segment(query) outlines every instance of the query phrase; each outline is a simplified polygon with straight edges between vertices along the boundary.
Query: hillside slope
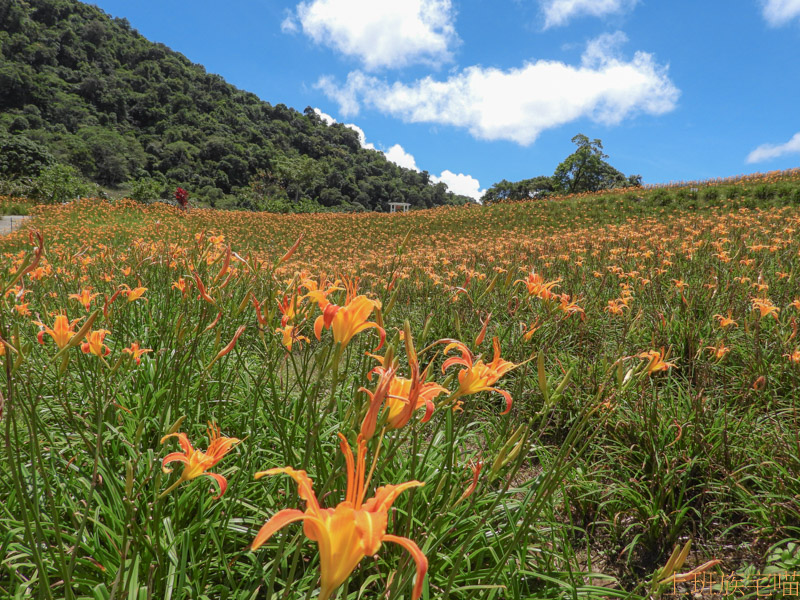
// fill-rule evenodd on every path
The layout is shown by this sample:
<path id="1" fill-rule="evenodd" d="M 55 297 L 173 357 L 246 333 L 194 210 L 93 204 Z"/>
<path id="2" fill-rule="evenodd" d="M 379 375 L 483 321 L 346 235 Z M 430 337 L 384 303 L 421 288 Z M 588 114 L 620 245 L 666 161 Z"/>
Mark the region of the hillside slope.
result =
<path id="1" fill-rule="evenodd" d="M 389 201 L 405 201 L 417 208 L 465 202 L 469 199 L 447 192 L 445 184 L 432 184 L 427 173 L 404 169 L 386 160 L 381 152 L 361 148 L 357 133 L 341 124 L 326 126 L 309 106 L 303 114 L 282 104 L 272 105 L 232 85 L 163 45 L 146 40 L 124 19 L 112 18 L 98 8 L 72 0 L 0 0 L 0 143 L 26 144 L 29 139 L 38 151 L 77 168 L 86 177 L 105 186 L 117 186 L 131 179 L 155 177 L 165 191 L 179 184 L 210 203 L 257 208 L 258 198 L 279 197 L 290 203 L 308 199 L 329 207 L 356 204 L 368 209 L 386 209 Z M 6 172 L 0 176 L 11 177 L 36 173 Z"/>

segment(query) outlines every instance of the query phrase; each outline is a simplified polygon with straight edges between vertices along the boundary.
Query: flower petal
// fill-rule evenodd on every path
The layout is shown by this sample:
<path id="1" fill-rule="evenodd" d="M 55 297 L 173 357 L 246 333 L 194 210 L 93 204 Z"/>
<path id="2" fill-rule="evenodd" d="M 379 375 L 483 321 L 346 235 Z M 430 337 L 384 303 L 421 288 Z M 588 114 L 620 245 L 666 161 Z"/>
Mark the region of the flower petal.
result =
<path id="1" fill-rule="evenodd" d="M 491 390 L 501 394 L 505 398 L 506 404 L 506 409 L 499 414 L 503 415 L 507 414 L 510 412 L 512 405 L 512 398 L 511 394 L 507 391 L 496 388 L 491 388 Z"/>
<path id="2" fill-rule="evenodd" d="M 428 567 L 428 563 L 427 559 L 415 542 L 407 538 L 387 534 L 383 536 L 382 541 L 397 543 L 410 553 L 416 564 L 416 579 L 413 590 L 412 596 L 412 600 L 417 600 L 421 597 L 424 580 Z"/>
<path id="3" fill-rule="evenodd" d="M 270 537 L 277 531 L 290 523 L 313 517 L 297 509 L 284 509 L 277 513 L 262 526 L 252 543 L 250 549 L 254 551 L 267 542 Z"/>
<path id="4" fill-rule="evenodd" d="M 321 339 L 321 335 L 324 323 L 324 319 L 323 315 L 319 315 L 316 320 L 313 327 L 315 336 L 318 341 Z"/>
<path id="5" fill-rule="evenodd" d="M 166 439 L 173 437 L 177 437 L 182 448 L 184 452 L 188 454 L 193 452 L 193 448 L 186 434 L 181 432 L 182 433 L 173 433 L 166 435 L 161 439 L 162 445 Z"/>
<path id="6" fill-rule="evenodd" d="M 215 473 L 203 473 L 203 475 L 207 476 L 215 480 L 219 487 L 220 493 L 212 499 L 216 500 L 220 498 L 225 494 L 227 487 L 227 481 L 225 477 L 219 474 Z"/>
<path id="7" fill-rule="evenodd" d="M 313 490 L 313 482 L 308 476 L 306 471 L 302 470 L 296 470 L 290 467 L 285 467 L 281 468 L 275 468 L 255 473 L 255 479 L 259 479 L 265 475 L 287 474 L 295 480 L 298 486 L 298 492 L 300 496 L 307 504 L 307 509 L 314 514 L 319 514 L 321 511 L 318 501 Z"/>
<path id="8" fill-rule="evenodd" d="M 168 454 L 163 460 L 162 463 L 162 469 L 168 473 L 172 471 L 172 469 L 166 469 L 164 468 L 168 463 L 179 461 L 177 462 L 188 463 L 188 460 L 185 454 L 181 452 L 176 452 Z"/>
<path id="9" fill-rule="evenodd" d="M 425 486 L 424 482 L 413 480 L 400 484 L 383 486 L 377 489 L 375 495 L 364 504 L 365 510 L 372 511 L 388 511 L 400 493 L 411 488 Z"/>
<path id="10" fill-rule="evenodd" d="M 467 362 L 464 358 L 460 357 L 450 357 L 443 363 L 442 368 L 442 373 L 445 373 L 446 369 L 453 365 L 459 365 L 463 366 L 467 368 L 471 368 L 472 364 Z"/>

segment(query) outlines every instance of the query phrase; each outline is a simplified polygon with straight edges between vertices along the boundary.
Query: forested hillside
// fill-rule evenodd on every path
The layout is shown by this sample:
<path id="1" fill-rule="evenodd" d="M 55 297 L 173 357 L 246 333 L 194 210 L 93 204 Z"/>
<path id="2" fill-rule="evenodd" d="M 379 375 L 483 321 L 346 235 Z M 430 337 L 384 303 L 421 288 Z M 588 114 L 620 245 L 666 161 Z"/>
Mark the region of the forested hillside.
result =
<path id="1" fill-rule="evenodd" d="M 361 148 L 357 133 L 341 124 L 327 126 L 309 106 L 303 114 L 282 104 L 273 105 L 233 86 L 164 45 L 144 39 L 126 19 L 112 18 L 99 9 L 73 0 L 0 0 L 0 140 L 5 158 L 0 161 L 0 178 L 34 177 L 46 166 L 58 162 L 73 166 L 85 177 L 108 188 L 143 181 L 164 195 L 178 185 L 191 191 L 192 197 L 216 205 L 259 209 L 269 202 L 386 210 L 389 201 L 406 201 L 417 207 L 466 202 L 467 198 L 449 193 L 444 183 L 432 184 L 427 172 L 416 172 L 390 163 L 381 152 Z"/>

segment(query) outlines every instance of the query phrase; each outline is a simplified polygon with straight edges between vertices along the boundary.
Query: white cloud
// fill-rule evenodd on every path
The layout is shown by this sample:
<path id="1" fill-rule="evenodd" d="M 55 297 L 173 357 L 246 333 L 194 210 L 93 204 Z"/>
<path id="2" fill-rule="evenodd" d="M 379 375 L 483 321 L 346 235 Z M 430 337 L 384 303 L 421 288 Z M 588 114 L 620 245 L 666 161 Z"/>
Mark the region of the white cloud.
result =
<path id="1" fill-rule="evenodd" d="M 457 194 L 468 196 L 478 201 L 482 197 L 486 190 L 480 188 L 480 184 L 479 180 L 469 175 L 459 173 L 456 174 L 448 170 L 444 170 L 439 177 L 431 176 L 433 183 L 443 182 L 447 185 L 449 190 Z"/>
<path id="2" fill-rule="evenodd" d="M 450 0 L 307 0 L 298 4 L 293 14 L 284 21 L 281 27 L 283 31 L 296 31 L 299 23 L 304 33 L 317 43 L 331 47 L 346 55 L 358 58 L 368 71 L 386 67 L 400 67 L 419 62 L 438 64 L 451 58 L 450 47 L 458 41 L 453 24 L 455 14 Z"/>
<path id="3" fill-rule="evenodd" d="M 781 157 L 785 155 L 795 153 L 800 154 L 800 131 L 787 142 L 783 144 L 765 144 L 761 145 L 751 152 L 746 159 L 748 163 L 752 163 L 761 162 Z"/>
<path id="4" fill-rule="evenodd" d="M 795 18 L 800 18 L 800 0 L 762 0 L 763 16 L 770 25 L 775 27 L 787 24 L 790 21 Z"/>
<path id="5" fill-rule="evenodd" d="M 486 190 L 480 188 L 480 184 L 479 180 L 467 174 L 458 173 L 454 173 L 449 170 L 445 170 L 438 176 L 434 175 L 430 175 L 430 181 L 435 184 L 441 182 L 445 183 L 450 191 L 456 194 L 464 195 L 472 198 L 478 200 L 482 197 Z M 419 172 L 414 156 L 409 153 L 399 144 L 395 144 L 385 153 L 387 160 L 393 162 L 399 166 L 415 170 Z"/>
<path id="6" fill-rule="evenodd" d="M 420 171 L 416 164 L 415 159 L 410 153 L 406 152 L 400 144 L 395 144 L 386 151 L 385 152 L 386 159 L 393 162 L 399 166 L 417 171 Z"/>
<path id="7" fill-rule="evenodd" d="M 366 139 L 365 132 L 361 128 L 354 124 L 350 123 L 351 124 L 344 124 L 344 126 L 349 128 L 355 131 L 358 135 L 360 144 L 362 148 L 374 150 L 376 149 L 373 143 L 366 143 Z"/>
<path id="8" fill-rule="evenodd" d="M 298 25 L 292 13 L 289 13 L 284 19 L 281 23 L 281 31 L 284 33 L 296 33 L 298 30 Z"/>
<path id="9" fill-rule="evenodd" d="M 433 183 L 443 182 L 447 185 L 449 190 L 457 194 L 462 194 L 473 198 L 477 200 L 484 194 L 485 190 L 481 190 L 479 181 L 471 176 L 464 174 L 456 174 L 448 170 L 444 170 L 439 177 L 431 174 L 430 179 Z M 413 155 L 408 152 L 399 144 L 395 144 L 383 152 L 387 160 L 391 161 L 399 166 L 420 172 Z M 376 150 L 374 144 L 366 142 L 365 132 L 357 125 L 351 123 L 343 125 L 357 132 L 362 148 Z M 337 123 L 336 119 L 318 108 L 314 108 L 314 112 L 328 125 Z"/>
<path id="10" fill-rule="evenodd" d="M 609 14 L 620 13 L 632 9 L 639 0 L 540 0 L 541 7 L 545 18 L 545 29 L 565 25 L 573 18 L 583 16 L 601 17 Z"/>
<path id="11" fill-rule="evenodd" d="M 674 110 L 680 92 L 668 77 L 666 67 L 658 65 L 651 54 L 637 51 L 630 61 L 619 57 L 617 47 L 627 39 L 619 32 L 591 40 L 584 53 L 579 67 L 556 61 L 541 60 L 508 70 L 472 66 L 452 75 L 446 80 L 438 81 L 429 76 L 409 84 L 398 82 L 391 84 L 358 71 L 350 73 L 342 86 L 329 77 L 321 78 L 316 86 L 338 103 L 343 114 L 356 114 L 363 105 L 410 122 L 442 124 L 465 128 L 476 138 L 488 140 L 511 140 L 525 146 L 533 143 L 541 132 L 584 117 L 600 123 L 612 125 L 639 113 L 658 115 Z"/>
<path id="12" fill-rule="evenodd" d="M 328 125 L 331 125 L 337 122 L 332 116 L 322 111 L 318 108 L 313 108 L 314 112 L 320 117 L 320 119 Z"/>
<path id="13" fill-rule="evenodd" d="M 351 129 L 357 133 L 361 147 L 367 149 L 376 150 L 374 144 L 366 142 L 366 138 L 365 133 L 362 128 L 352 123 L 347 124 L 342 124 L 346 127 Z M 337 120 L 330 115 L 322 111 L 318 108 L 313 108 L 314 111 L 320 118 L 324 122 L 329 126 L 337 123 Z"/>

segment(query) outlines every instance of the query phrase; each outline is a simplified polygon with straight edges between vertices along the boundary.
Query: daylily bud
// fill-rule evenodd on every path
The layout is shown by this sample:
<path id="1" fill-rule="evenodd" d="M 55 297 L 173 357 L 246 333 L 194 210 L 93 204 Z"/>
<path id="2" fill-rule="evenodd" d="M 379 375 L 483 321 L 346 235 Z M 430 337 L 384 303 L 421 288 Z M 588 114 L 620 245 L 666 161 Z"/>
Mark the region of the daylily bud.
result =
<path id="1" fill-rule="evenodd" d="M 167 434 L 172 434 L 178 431 L 178 430 L 185 419 L 187 415 L 181 415 L 175 422 L 172 426 L 168 429 Z"/>
<path id="2" fill-rule="evenodd" d="M 239 337 L 247 327 L 243 325 L 238 328 L 233 337 L 231 341 L 220 351 L 206 368 L 208 369 L 220 358 L 224 356 L 230 352 L 234 347 Z"/>
<path id="3" fill-rule="evenodd" d="M 379 315 L 388 315 L 395 303 L 399 289 L 396 289 L 392 294 L 388 303 L 385 309 L 377 311 Z"/>
<path id="4" fill-rule="evenodd" d="M 417 363 L 418 361 L 416 351 L 414 347 L 410 324 L 409 320 L 404 320 L 404 341 L 407 355 L 409 363 Z"/>
<path id="5" fill-rule="evenodd" d="M 423 326 L 422 337 L 421 337 L 423 344 L 427 340 L 432 320 L 432 313 L 429 313 L 427 317 Z"/>
<path id="6" fill-rule="evenodd" d="M 492 465 L 489 474 L 489 480 L 492 481 L 498 476 L 500 470 L 517 457 L 522 447 L 526 441 L 526 436 L 522 435 L 527 431 L 526 425 L 520 425 L 517 429 L 507 441 L 500 450 Z"/>
<path id="7" fill-rule="evenodd" d="M 413 230 L 409 229 L 402 242 L 398 248 L 397 252 L 398 256 L 402 255 L 412 232 L 412 231 Z"/>
<path id="8" fill-rule="evenodd" d="M 303 232 L 292 246 L 278 261 L 275 265 L 275 269 L 276 268 L 290 259 L 291 257 L 298 248 L 304 236 Z"/>
<path id="9" fill-rule="evenodd" d="M 126 473 L 125 494 L 128 499 L 130 499 L 132 494 L 133 486 L 133 469 L 132 464 L 129 459 L 126 463 Z"/>
<path id="10" fill-rule="evenodd" d="M 244 295 L 242 300 L 236 311 L 235 315 L 237 316 L 243 312 L 246 308 L 250 297 L 251 291 L 249 288 Z"/>
<path id="11" fill-rule="evenodd" d="M 390 388 L 391 382 L 395 374 L 395 370 L 390 366 L 383 369 L 374 393 L 361 387 L 360 390 L 366 392 L 370 398 L 370 404 L 362 424 L 360 433 L 365 441 L 369 441 L 374 435 L 380 410 L 386 399 Z"/>
<path id="12" fill-rule="evenodd" d="M 203 333 L 204 333 L 212 329 L 217 325 L 221 318 L 223 314 L 221 310 L 217 316 L 203 331 Z"/>
<path id="13" fill-rule="evenodd" d="M 477 302 L 478 302 L 493 291 L 497 283 L 500 273 L 496 273 L 496 274 L 482 294 L 478 297 Z"/>
<path id="14" fill-rule="evenodd" d="M 230 266 L 231 252 L 230 246 L 228 246 L 222 266 L 219 272 L 213 281 L 214 284 L 217 284 L 226 273 L 227 273 Z"/>
<path id="15" fill-rule="evenodd" d="M 543 352 L 540 351 L 537 356 L 537 365 L 538 385 L 546 403 L 549 401 L 549 397 L 547 381 L 544 360 Z"/>
<path id="16" fill-rule="evenodd" d="M 472 478 L 470 484 L 461 496 L 456 502 L 454 506 L 456 506 L 473 494 L 477 486 L 479 476 L 484 464 L 482 460 L 479 460 L 470 466 L 472 473 Z"/>
<path id="17" fill-rule="evenodd" d="M 484 340 L 486 333 L 488 324 L 491 317 L 491 313 L 488 313 L 487 317 L 482 323 L 482 328 L 477 336 L 474 341 L 474 345 L 476 348 L 481 345 Z"/>

